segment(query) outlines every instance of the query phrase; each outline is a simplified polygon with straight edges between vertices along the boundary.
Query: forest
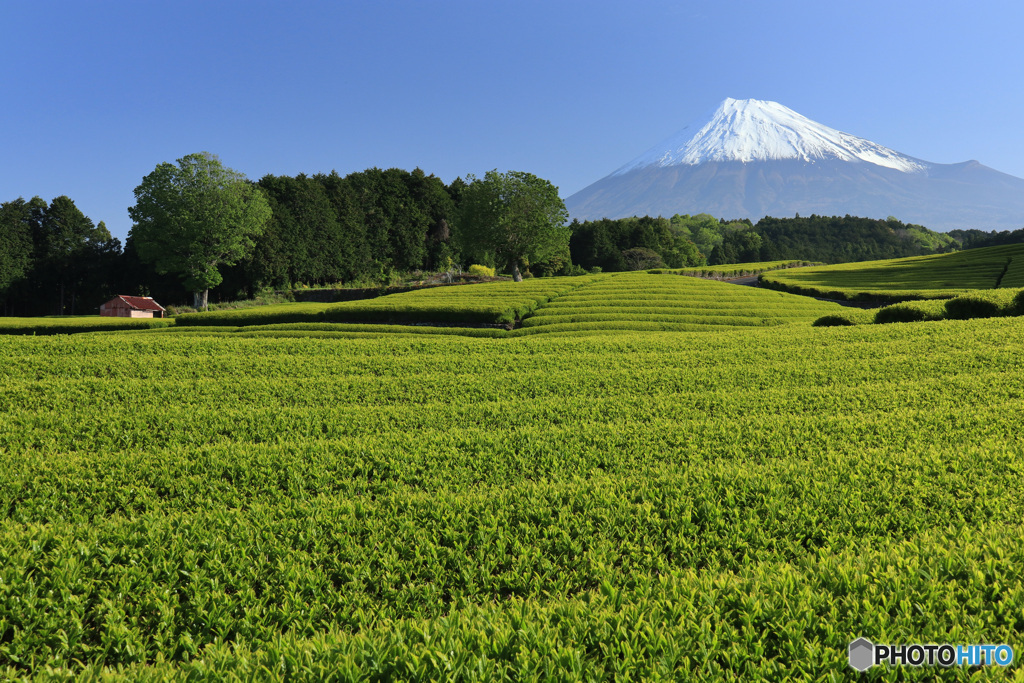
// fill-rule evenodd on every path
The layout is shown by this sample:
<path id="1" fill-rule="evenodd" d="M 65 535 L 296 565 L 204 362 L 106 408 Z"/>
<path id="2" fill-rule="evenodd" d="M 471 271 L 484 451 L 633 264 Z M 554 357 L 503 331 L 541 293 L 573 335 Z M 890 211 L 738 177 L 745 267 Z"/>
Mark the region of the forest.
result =
<path id="1" fill-rule="evenodd" d="M 289 176 L 266 175 L 257 182 L 272 210 L 272 217 L 248 257 L 223 270 L 223 282 L 209 293 L 213 302 L 245 298 L 270 290 L 339 285 L 375 286 L 412 273 L 463 269 L 474 263 L 504 269 L 501 259 L 481 246 L 468 222 L 459 218 L 468 183 L 460 177 L 448 184 L 421 169 L 373 168 L 343 176 L 337 173 Z M 886 220 L 819 216 L 730 220 L 699 214 L 571 222 L 567 248 L 538 262 L 518 262 L 526 277 L 797 259 L 833 263 L 913 256 L 1024 241 L 1024 229 L 1001 233 L 962 229 L 941 234 L 891 217 Z M 14 199 L 0 204 L 0 314 L 11 316 L 92 314 L 114 294 L 149 295 L 170 306 L 189 302 L 189 293 L 175 274 L 162 275 L 140 257 L 130 233 L 124 244 L 112 237 L 102 221 L 96 224 L 79 210 L 72 199 L 63 195 L 48 202 L 39 197 Z"/>
<path id="2" fill-rule="evenodd" d="M 836 263 L 932 254 L 959 249 L 961 245 L 953 235 L 934 232 L 918 225 L 905 224 L 893 217 L 883 220 L 854 217 L 797 216 L 793 218 L 763 218 L 755 224 L 746 219 L 730 221 L 705 214 L 692 215 L 676 215 L 669 218 L 636 217 L 612 220 L 608 219 L 573 223 L 570 247 L 572 262 L 586 269 L 598 267 L 606 271 L 630 270 L 629 250 L 644 249 L 659 255 L 664 263 L 655 263 L 652 256 L 645 267 L 677 267 L 799 259 L 827 263 Z M 1018 238 L 1024 241 L 1024 230 Z"/>

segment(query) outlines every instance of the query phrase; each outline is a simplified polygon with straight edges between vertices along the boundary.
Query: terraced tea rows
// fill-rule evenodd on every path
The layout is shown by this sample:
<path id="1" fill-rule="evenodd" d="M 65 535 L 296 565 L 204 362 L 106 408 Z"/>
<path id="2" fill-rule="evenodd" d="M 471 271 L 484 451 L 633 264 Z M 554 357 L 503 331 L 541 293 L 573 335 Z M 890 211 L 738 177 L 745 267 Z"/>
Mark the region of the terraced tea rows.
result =
<path id="1" fill-rule="evenodd" d="M 795 267 L 810 266 L 811 262 L 796 260 L 782 260 L 778 261 L 731 264 L 712 266 L 690 267 L 674 269 L 651 269 L 646 272 L 657 274 L 676 274 L 690 276 L 718 278 L 733 278 L 752 275 L 768 271 Z"/>
<path id="2" fill-rule="evenodd" d="M 762 274 L 761 281 L 766 285 L 796 293 L 838 299 L 948 298 L 973 290 L 1024 286 L 1024 243 L 970 250 L 949 254 L 795 269 Z"/>
<path id="3" fill-rule="evenodd" d="M 514 337 L 541 334 L 591 333 L 603 330 L 706 331 L 726 326 L 761 326 L 808 321 L 842 310 L 837 305 L 793 295 L 699 279 L 641 272 L 531 280 L 521 283 L 503 282 L 429 289 L 340 304 L 300 303 L 177 316 L 175 328 L 156 332 L 163 335 L 330 336 L 350 338 L 393 334 L 489 337 Z M 509 326 L 521 319 L 521 329 L 482 329 L 479 325 Z"/>
<path id="4" fill-rule="evenodd" d="M 496 282 L 465 286 L 439 288 L 403 293 L 366 301 L 349 302 L 332 306 L 325 311 L 324 318 L 330 322 L 440 322 L 467 323 L 511 323 L 529 314 L 548 301 L 608 276 L 594 275 L 580 277 L 533 279 L 522 282 Z"/>
<path id="5" fill-rule="evenodd" d="M 814 326 L 826 326 L 879 323 L 934 321 L 946 319 L 965 320 L 969 319 L 1024 315 L 1024 289 L 1001 289 L 977 290 L 948 299 L 904 301 L 874 310 L 848 310 L 841 313 L 824 316 L 814 322 Z"/>
<path id="6" fill-rule="evenodd" d="M 29 335 L 73 334 L 82 332 L 126 330 L 143 330 L 164 328 L 174 323 L 169 319 L 140 319 L 98 316 L 41 317 L 0 317 L 0 334 Z"/>
<path id="7" fill-rule="evenodd" d="M 319 680 L 536 680 L 594 678 L 737 680 L 847 678 L 846 643 L 861 634 L 877 642 L 1020 642 L 1024 631 L 1024 436 L 1021 431 L 1024 319 L 1001 319 L 824 329 L 799 325 L 686 335 L 618 332 L 576 340 L 543 335 L 503 341 L 431 337 L 334 340 L 180 336 L 167 332 L 0 339 L 0 676 L 97 676 Z M 872 679 L 928 679 L 934 669 L 874 670 Z M 952 676 L 998 677 L 1006 672 L 962 670 Z"/>
<path id="8" fill-rule="evenodd" d="M 712 329 L 718 326 L 764 326 L 795 322 L 809 322 L 820 316 L 842 310 L 835 304 L 783 293 L 694 278 L 642 273 L 622 274 L 582 287 L 545 305 L 523 321 L 523 328 L 564 329 L 568 326 L 597 326 L 603 329 L 665 330 Z"/>

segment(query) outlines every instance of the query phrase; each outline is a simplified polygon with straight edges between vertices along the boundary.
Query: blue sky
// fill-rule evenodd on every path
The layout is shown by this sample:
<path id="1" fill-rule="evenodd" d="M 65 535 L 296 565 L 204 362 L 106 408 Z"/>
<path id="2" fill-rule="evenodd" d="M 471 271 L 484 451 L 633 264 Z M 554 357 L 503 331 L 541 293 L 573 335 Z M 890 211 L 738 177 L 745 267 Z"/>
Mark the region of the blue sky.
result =
<path id="1" fill-rule="evenodd" d="M 0 200 L 68 194 L 85 213 L 123 239 L 131 227 L 126 208 L 134 203 L 132 191 L 157 164 L 206 149 L 249 177 L 338 171 L 341 175 L 371 167 L 421 168 L 445 180 L 495 169 L 529 171 L 558 184 L 563 198 L 604 176 L 715 107 L 725 97 L 775 100 L 814 120 L 932 162 L 951 163 L 972 159 L 1024 178 L 1024 50 L 1020 37 L 1024 8 L 1017 2 L 867 1 L 849 2 L 765 2 L 720 0 L 691 2 L 447 1 L 287 2 L 4 0 L 0 5 Z"/>

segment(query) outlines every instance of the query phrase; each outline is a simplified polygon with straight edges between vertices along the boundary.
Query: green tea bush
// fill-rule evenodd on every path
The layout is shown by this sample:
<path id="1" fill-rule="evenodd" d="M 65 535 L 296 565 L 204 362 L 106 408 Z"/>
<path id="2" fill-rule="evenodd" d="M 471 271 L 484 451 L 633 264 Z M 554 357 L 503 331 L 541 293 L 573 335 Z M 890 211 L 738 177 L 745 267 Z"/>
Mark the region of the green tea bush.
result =
<path id="1" fill-rule="evenodd" d="M 996 289 L 998 290 L 980 291 L 974 292 L 956 297 L 945 302 L 946 316 L 952 319 L 984 318 L 1012 314 L 1017 310 L 1016 301 L 1021 292 L 1011 289 Z"/>
<path id="2" fill-rule="evenodd" d="M 307 303 L 289 303 L 219 311 L 212 311 L 180 314 L 174 318 L 176 326 L 240 326 L 308 322 L 316 322 L 323 319 L 323 313 L 331 304 L 305 302 Z"/>
<path id="3" fill-rule="evenodd" d="M 999 288 L 1020 288 L 1024 287 L 1024 255 L 1019 254 L 1010 259 L 1010 263 L 1006 266 L 1006 271 L 1000 281 Z"/>
<path id="4" fill-rule="evenodd" d="M 421 290 L 388 296 L 366 301 L 356 301 L 333 305 L 325 311 L 324 318 L 329 322 L 355 322 L 424 323 L 437 322 L 469 324 L 506 324 L 521 319 L 549 301 L 593 282 L 603 276 L 546 278 L 517 283 L 513 282 L 495 282 Z"/>
<path id="5" fill-rule="evenodd" d="M 31 317 L 27 318 L 9 317 L 0 317 L 0 334 L 25 335 L 50 335 L 105 331 L 145 330 L 169 327 L 174 324 L 173 320 L 164 318 L 127 318 L 108 316 L 78 316 L 74 317 Z"/>
<path id="6" fill-rule="evenodd" d="M 522 321 L 523 330 L 542 327 L 553 332 L 557 324 L 560 331 L 569 330 L 568 326 L 585 322 L 591 330 L 593 325 L 606 324 L 608 329 L 622 329 L 631 322 L 640 325 L 631 329 L 692 331 L 723 326 L 761 326 L 782 324 L 788 322 L 809 322 L 824 314 L 841 311 L 841 307 L 834 304 L 777 292 L 696 278 L 667 278 L 640 272 L 621 274 L 585 285 L 538 308 Z"/>
<path id="7" fill-rule="evenodd" d="M 711 278 L 732 278 L 756 275 L 767 271 L 812 265 L 811 262 L 796 260 L 782 260 L 780 261 L 744 263 L 740 264 L 730 264 L 715 266 L 691 267 L 673 269 L 663 268 L 650 269 L 646 272 L 653 274 L 672 274 Z"/>
<path id="8" fill-rule="evenodd" d="M 875 316 L 875 311 L 855 308 L 847 308 L 841 312 L 827 315 L 816 319 L 811 326 L 821 327 L 844 326 L 848 326 L 873 323 Z"/>
<path id="9" fill-rule="evenodd" d="M 409 335 L 328 337 L 197 336 L 212 329 L 0 339 L 0 678 L 82 680 L 847 680 L 846 644 L 862 633 L 879 642 L 1020 642 L 1024 634 L 1024 485 L 1020 340 L 1024 318 L 810 330 L 809 325 L 671 332 L 589 326 L 496 339 Z M 903 669 L 873 670 L 871 679 L 1002 678 L 1014 671 Z M 290 325 L 251 333 L 316 333 L 316 325 Z"/>
<path id="10" fill-rule="evenodd" d="M 820 327 L 843 326 L 851 326 L 857 324 L 847 316 L 835 314 L 820 317 L 813 322 L 811 326 Z"/>
<path id="11" fill-rule="evenodd" d="M 763 285 L 794 293 L 848 300 L 881 300 L 949 298 L 975 290 L 1024 285 L 1024 268 L 1018 269 L 1024 262 L 1024 243 L 961 251 L 955 253 L 774 271 L 760 276 Z M 1021 284 L 1013 284 L 1018 277 L 1022 278 Z"/>
<path id="12" fill-rule="evenodd" d="M 874 315 L 874 323 L 914 322 L 936 320 L 942 320 L 945 316 L 945 302 L 940 300 L 934 301 L 918 301 L 904 302 L 884 307 L 877 310 Z"/>
<path id="13" fill-rule="evenodd" d="M 277 333 L 286 333 L 293 336 L 302 336 L 302 333 L 318 333 L 327 334 L 338 333 L 383 334 L 438 335 L 465 336 L 487 338 L 501 338 L 508 335 L 508 330 L 501 328 L 440 327 L 411 325 L 383 325 L 328 323 L 300 323 L 237 328 L 242 335 L 273 336 Z"/>

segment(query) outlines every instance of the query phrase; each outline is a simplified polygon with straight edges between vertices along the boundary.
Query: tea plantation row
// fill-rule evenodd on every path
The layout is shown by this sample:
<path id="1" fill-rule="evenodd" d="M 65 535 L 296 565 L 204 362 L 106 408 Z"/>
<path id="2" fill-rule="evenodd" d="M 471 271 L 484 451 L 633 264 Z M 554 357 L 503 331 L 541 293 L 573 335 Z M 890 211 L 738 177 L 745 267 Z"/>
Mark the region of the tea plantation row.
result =
<path id="1" fill-rule="evenodd" d="M 948 298 L 974 290 L 1024 287 L 1024 244 L 1016 244 L 967 250 L 955 253 L 774 271 L 760 276 L 764 285 L 794 293 L 843 300 L 886 300 Z"/>
<path id="2" fill-rule="evenodd" d="M 1004 318 L 851 328 L 753 327 L 695 334 L 611 333 L 585 338 L 476 339 L 425 335 L 371 339 L 196 337 L 156 332 L 0 339 L 0 675 L 96 676 L 320 680 L 818 679 L 847 677 L 846 644 L 862 634 L 877 642 L 1019 642 L 1024 631 L 1024 465 L 1020 463 L 1024 319 Z M 906 668 L 891 675 L 924 680 L 936 672 Z"/>

